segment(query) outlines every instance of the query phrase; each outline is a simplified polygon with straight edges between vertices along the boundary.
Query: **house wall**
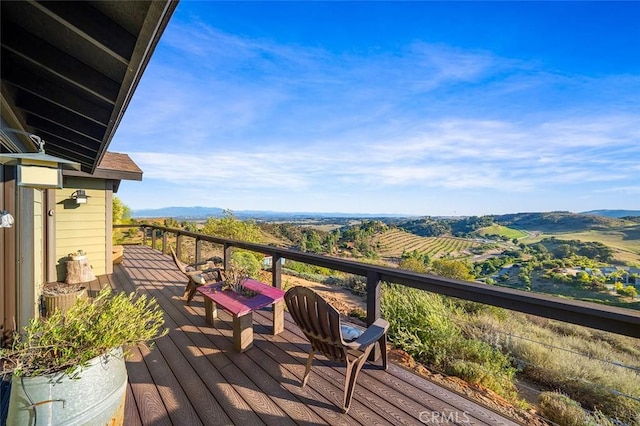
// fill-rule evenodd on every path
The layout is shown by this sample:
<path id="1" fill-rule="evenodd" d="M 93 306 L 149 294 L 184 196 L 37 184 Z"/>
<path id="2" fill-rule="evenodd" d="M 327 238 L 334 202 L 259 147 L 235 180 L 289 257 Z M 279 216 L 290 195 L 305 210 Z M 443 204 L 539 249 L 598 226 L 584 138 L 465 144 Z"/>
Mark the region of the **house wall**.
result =
<path id="1" fill-rule="evenodd" d="M 42 295 L 42 289 L 45 282 L 45 262 L 44 209 L 44 190 L 33 189 L 33 238 L 34 242 L 33 247 L 33 268 L 32 272 L 33 276 L 34 289 L 33 297 L 29 302 L 33 308 L 33 312 L 30 312 L 30 318 L 38 316 L 40 304 L 40 299 Z"/>
<path id="2" fill-rule="evenodd" d="M 16 322 L 17 330 L 28 324 L 31 319 L 39 315 L 41 290 L 44 283 L 44 262 L 43 207 L 44 195 L 42 190 L 24 187 L 18 187 L 18 201 L 16 210 L 17 244 L 18 261 L 16 279 L 16 287 L 17 305 Z"/>
<path id="3" fill-rule="evenodd" d="M 81 249 L 86 253 L 95 275 L 102 275 L 111 271 L 107 268 L 110 257 L 111 234 L 107 232 L 107 212 L 112 208 L 108 205 L 107 189 L 109 185 L 105 180 L 65 176 L 63 184 L 64 188 L 55 191 L 55 253 L 57 280 L 64 281 L 66 274 L 66 262 L 69 253 L 77 251 Z M 87 204 L 77 205 L 71 198 L 72 193 L 78 189 L 85 189 L 89 198 Z"/>
<path id="4" fill-rule="evenodd" d="M 17 322 L 16 315 L 16 226 L 14 222 L 14 226 L 10 228 L 0 228 L 0 329 L 1 333 L 0 338 L 0 347 L 4 346 L 10 342 L 12 333 L 15 329 L 14 326 Z M 10 212 L 15 218 L 16 214 L 15 173 L 15 168 L 0 166 L 0 209 L 4 209 Z"/>

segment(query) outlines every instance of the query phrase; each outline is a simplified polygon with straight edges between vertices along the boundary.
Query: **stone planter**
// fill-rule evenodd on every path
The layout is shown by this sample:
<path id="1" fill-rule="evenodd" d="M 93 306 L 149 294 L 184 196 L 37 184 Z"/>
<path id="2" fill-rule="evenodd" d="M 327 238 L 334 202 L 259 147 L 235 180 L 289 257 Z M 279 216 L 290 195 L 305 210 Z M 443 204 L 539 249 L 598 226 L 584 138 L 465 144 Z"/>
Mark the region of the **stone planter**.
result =
<path id="1" fill-rule="evenodd" d="M 96 280 L 96 276 L 94 274 L 88 259 L 84 254 L 80 256 L 70 256 L 72 260 L 66 261 L 66 273 L 65 284 L 74 284 L 87 283 Z M 73 259 L 77 257 L 77 261 Z"/>
<path id="2" fill-rule="evenodd" d="M 66 293 L 46 294 L 45 292 L 43 295 L 44 304 L 46 316 L 49 316 L 57 309 L 61 310 L 64 315 L 70 307 L 79 299 L 83 299 L 87 297 L 87 292 L 85 287 L 80 287 L 77 291 Z"/>
<path id="3" fill-rule="evenodd" d="M 126 392 L 128 376 L 121 348 L 117 348 L 107 354 L 90 360 L 87 367 L 79 370 L 79 377 L 72 378 L 62 373 L 31 377 L 14 377 L 12 380 L 7 421 L 7 425 L 123 425 Z"/>

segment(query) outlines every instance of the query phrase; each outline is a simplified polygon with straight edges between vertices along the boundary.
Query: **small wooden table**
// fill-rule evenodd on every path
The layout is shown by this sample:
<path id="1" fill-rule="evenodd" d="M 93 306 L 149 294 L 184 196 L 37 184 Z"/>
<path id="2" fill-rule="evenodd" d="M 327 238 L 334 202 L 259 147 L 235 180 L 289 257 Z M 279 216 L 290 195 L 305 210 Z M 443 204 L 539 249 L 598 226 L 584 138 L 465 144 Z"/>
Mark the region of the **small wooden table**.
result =
<path id="1" fill-rule="evenodd" d="M 233 318 L 233 346 L 236 351 L 243 352 L 253 346 L 253 328 L 252 315 L 253 311 L 273 304 L 273 336 L 284 330 L 284 291 L 249 278 L 244 284 L 244 287 L 258 293 L 255 297 L 247 298 L 231 290 L 222 290 L 223 281 L 198 287 L 197 291 L 204 295 L 205 307 L 205 318 L 208 323 L 213 325 L 217 315 L 217 305 L 231 314 Z"/>

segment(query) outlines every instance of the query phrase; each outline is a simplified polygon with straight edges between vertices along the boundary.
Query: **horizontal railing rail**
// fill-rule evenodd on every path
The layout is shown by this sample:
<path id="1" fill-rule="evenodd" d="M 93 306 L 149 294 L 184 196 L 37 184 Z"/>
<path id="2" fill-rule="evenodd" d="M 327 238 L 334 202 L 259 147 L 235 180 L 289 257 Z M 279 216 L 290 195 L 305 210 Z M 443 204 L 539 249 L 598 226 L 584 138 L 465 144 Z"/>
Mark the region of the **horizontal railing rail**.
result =
<path id="1" fill-rule="evenodd" d="M 180 257 L 181 239 L 185 237 L 195 238 L 195 261 L 201 261 L 201 242 L 206 241 L 224 246 L 224 267 L 228 267 L 231 251 L 234 247 L 272 256 L 272 285 L 281 288 L 281 258 L 291 260 L 366 277 L 367 323 L 371 324 L 380 317 L 380 286 L 382 282 L 393 283 L 440 294 L 579 325 L 623 335 L 640 338 L 640 311 L 536 293 L 515 289 L 446 278 L 428 274 L 415 273 L 410 271 L 292 250 L 284 248 L 227 239 L 179 229 L 147 224 L 114 225 L 114 228 L 124 228 L 139 227 L 144 231 L 144 243 L 146 246 L 147 229 L 151 230 L 152 247 L 156 247 L 156 231 L 160 231 L 162 240 L 162 252 L 166 254 L 168 249 L 168 235 L 172 234 L 176 236 L 176 251 Z"/>

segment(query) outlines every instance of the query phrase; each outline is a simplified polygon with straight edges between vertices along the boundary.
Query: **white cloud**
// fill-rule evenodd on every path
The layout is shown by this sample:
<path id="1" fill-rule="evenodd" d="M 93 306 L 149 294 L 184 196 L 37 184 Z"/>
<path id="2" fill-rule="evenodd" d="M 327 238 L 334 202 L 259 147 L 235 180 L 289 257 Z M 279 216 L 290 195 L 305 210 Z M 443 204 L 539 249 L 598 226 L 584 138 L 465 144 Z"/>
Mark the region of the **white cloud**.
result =
<path id="1" fill-rule="evenodd" d="M 171 27 L 158 50 L 164 52 L 159 62 L 151 62 L 116 136 L 112 149 L 128 152 L 144 171 L 145 179 L 181 187 L 190 194 L 216 192 L 238 200 L 265 199 L 271 192 L 299 196 L 312 193 L 318 199 L 342 192 L 351 192 L 355 198 L 368 191 L 391 192 L 409 188 L 433 191 L 487 191 L 495 193 L 530 193 L 591 184 L 606 184 L 634 194 L 640 154 L 640 121 L 634 101 L 638 78 L 609 76 L 601 79 L 550 73 L 534 62 L 499 57 L 488 51 L 470 51 L 446 45 L 416 42 L 392 53 L 382 51 L 366 57 L 355 53 L 338 55 L 323 49 L 289 45 L 228 34 L 200 23 Z"/>
<path id="2" fill-rule="evenodd" d="M 522 128 L 513 123 L 477 120 L 448 120 L 432 125 L 428 135 L 405 135 L 410 142 L 403 143 L 401 139 L 368 145 L 364 135 L 360 140 L 339 139 L 330 142 L 308 140 L 301 144 L 297 140 L 278 143 L 255 144 L 251 150 L 219 149 L 215 152 L 173 153 L 131 152 L 132 156 L 145 172 L 145 177 L 189 185 L 224 186 L 228 188 L 284 188 L 296 191 L 348 185 L 353 188 L 370 186 L 383 187 L 409 186 L 458 189 L 473 188 L 521 192 L 552 185 L 623 181 L 632 177 L 636 170 L 617 167 L 616 149 L 635 150 L 635 146 L 630 146 L 634 131 L 631 127 L 621 126 L 623 131 L 616 134 L 617 126 L 606 126 L 621 120 L 605 117 L 599 122 L 593 117 L 589 122 L 602 133 L 616 135 L 602 138 L 603 147 L 610 149 L 595 157 L 588 150 L 594 146 L 594 140 L 579 133 L 562 145 L 556 141 L 566 137 L 564 133 L 550 144 L 544 142 L 551 134 L 550 129 L 582 128 L 580 122 L 545 123 L 541 125 Z M 613 145 L 614 138 L 621 145 Z"/>

